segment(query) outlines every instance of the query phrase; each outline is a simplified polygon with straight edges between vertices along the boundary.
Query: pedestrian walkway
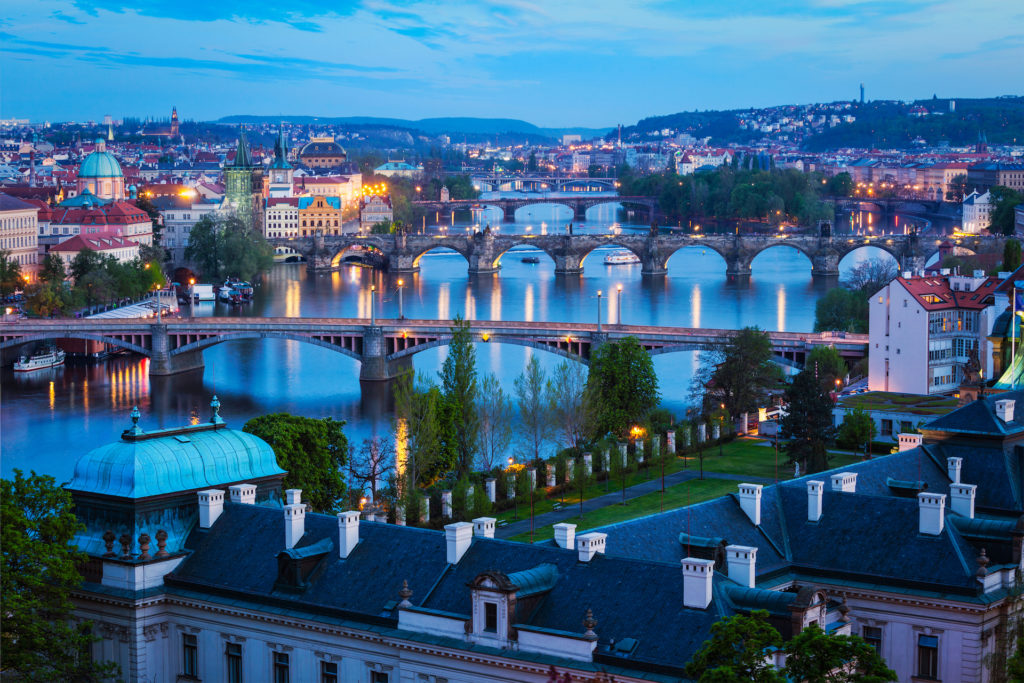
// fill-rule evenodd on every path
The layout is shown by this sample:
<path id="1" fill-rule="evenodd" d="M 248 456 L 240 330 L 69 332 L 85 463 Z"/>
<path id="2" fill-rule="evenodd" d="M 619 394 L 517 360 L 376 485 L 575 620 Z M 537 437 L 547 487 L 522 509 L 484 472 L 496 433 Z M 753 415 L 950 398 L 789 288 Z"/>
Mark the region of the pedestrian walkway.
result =
<path id="1" fill-rule="evenodd" d="M 533 523 L 534 530 L 564 521 L 580 514 L 580 506 L 578 502 L 574 504 L 568 504 L 563 508 L 534 516 Z M 619 504 L 623 501 L 623 493 L 621 489 L 617 490 L 612 489 L 609 493 L 583 501 L 582 507 L 584 514 L 610 505 Z M 775 483 L 775 479 L 736 474 L 717 473 L 704 469 L 704 479 L 712 478 L 767 485 Z M 531 520 L 527 517 L 497 528 L 494 533 L 497 538 L 507 538 L 531 531 Z M 625 489 L 625 500 L 629 500 L 661 490 L 661 476 Z M 665 476 L 665 487 L 668 488 L 700 477 L 700 469 L 684 469 Z"/>

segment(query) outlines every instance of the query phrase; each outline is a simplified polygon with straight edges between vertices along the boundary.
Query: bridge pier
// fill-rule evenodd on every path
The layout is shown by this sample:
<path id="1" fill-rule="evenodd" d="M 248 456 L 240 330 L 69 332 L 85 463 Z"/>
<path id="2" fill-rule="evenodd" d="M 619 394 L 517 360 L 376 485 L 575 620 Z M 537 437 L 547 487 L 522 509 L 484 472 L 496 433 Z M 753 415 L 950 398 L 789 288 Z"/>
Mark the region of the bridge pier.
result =
<path id="1" fill-rule="evenodd" d="M 412 254 L 404 253 L 394 253 L 389 256 L 387 260 L 387 268 L 390 273 L 413 273 L 418 272 L 420 268 Z"/>
<path id="2" fill-rule="evenodd" d="M 663 276 L 667 274 L 667 267 L 658 256 L 647 256 L 643 258 L 641 274 L 643 276 Z"/>
<path id="3" fill-rule="evenodd" d="M 735 256 L 727 258 L 727 269 L 726 274 L 728 280 L 740 282 L 749 281 L 752 272 L 751 267 L 751 261 L 738 256 Z"/>
<path id="4" fill-rule="evenodd" d="M 151 325 L 151 341 L 152 345 L 149 366 L 149 375 L 154 376 L 166 376 L 204 368 L 204 362 L 201 350 L 172 355 L 169 346 L 166 324 Z"/>
<path id="5" fill-rule="evenodd" d="M 410 355 L 390 362 L 387 357 L 387 345 L 383 330 L 380 326 L 365 326 L 363 334 L 363 350 L 359 378 L 361 384 L 368 383 L 372 384 L 385 382 L 389 382 L 399 376 L 404 372 L 412 369 L 412 361 Z"/>
<path id="6" fill-rule="evenodd" d="M 827 251 L 814 256 L 812 260 L 812 276 L 817 277 L 839 277 L 839 256 L 835 252 Z"/>
<path id="7" fill-rule="evenodd" d="M 555 264 L 555 275 L 581 275 L 583 271 L 581 260 L 578 255 L 570 253 L 571 254 L 558 254 L 554 256 Z"/>

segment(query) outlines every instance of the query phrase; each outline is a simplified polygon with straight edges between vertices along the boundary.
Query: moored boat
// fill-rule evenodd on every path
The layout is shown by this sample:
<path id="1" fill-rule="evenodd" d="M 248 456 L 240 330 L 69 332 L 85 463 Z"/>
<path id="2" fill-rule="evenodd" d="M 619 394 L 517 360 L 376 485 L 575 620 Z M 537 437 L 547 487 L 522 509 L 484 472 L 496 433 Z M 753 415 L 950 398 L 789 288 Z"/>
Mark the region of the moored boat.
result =
<path id="1" fill-rule="evenodd" d="M 51 348 L 43 352 L 27 356 L 21 356 L 19 360 L 15 362 L 13 368 L 15 372 L 28 372 L 63 365 L 65 360 L 65 351 Z"/>
<path id="2" fill-rule="evenodd" d="M 633 252 L 626 250 L 618 250 L 605 257 L 604 262 L 605 265 L 627 265 L 638 264 L 642 261 Z"/>

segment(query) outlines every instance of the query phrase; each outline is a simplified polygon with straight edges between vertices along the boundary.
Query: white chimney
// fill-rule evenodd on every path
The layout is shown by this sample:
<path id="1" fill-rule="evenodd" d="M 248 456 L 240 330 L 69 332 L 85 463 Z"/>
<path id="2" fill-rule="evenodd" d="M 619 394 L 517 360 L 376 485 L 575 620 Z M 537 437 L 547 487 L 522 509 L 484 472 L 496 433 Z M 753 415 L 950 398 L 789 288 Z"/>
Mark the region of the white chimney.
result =
<path id="1" fill-rule="evenodd" d="M 582 534 L 576 538 L 578 549 L 578 558 L 580 562 L 589 562 L 596 553 L 604 554 L 606 542 L 607 534 L 599 532 L 590 532 L 592 533 Z"/>
<path id="2" fill-rule="evenodd" d="M 961 474 L 962 458 L 958 457 L 947 457 L 947 473 L 952 483 L 960 483 L 961 479 Z"/>
<path id="3" fill-rule="evenodd" d="M 285 534 L 285 545 L 286 549 L 292 549 L 304 534 L 304 521 L 306 505 L 299 503 L 295 504 L 288 504 L 284 506 Z"/>
<path id="4" fill-rule="evenodd" d="M 214 489 L 198 491 L 199 519 L 199 528 L 204 529 L 210 528 L 219 517 L 223 511 L 224 499 L 224 490 Z"/>
<path id="5" fill-rule="evenodd" d="M 946 495 L 924 492 L 920 492 L 918 496 L 919 506 L 919 532 L 928 535 L 938 535 L 942 533 L 944 526 L 944 515 Z"/>
<path id="6" fill-rule="evenodd" d="M 713 583 L 714 561 L 689 557 L 681 560 L 684 585 L 684 592 L 683 601 L 686 608 L 705 609 L 711 604 Z"/>
<path id="7" fill-rule="evenodd" d="M 557 545 L 561 548 L 570 549 L 575 549 L 574 541 L 576 525 L 567 523 L 558 523 L 553 526 L 554 534 L 554 539 Z"/>
<path id="8" fill-rule="evenodd" d="M 754 588 L 757 547 L 729 545 L 726 549 L 728 576 L 741 585 Z"/>
<path id="9" fill-rule="evenodd" d="M 995 400 L 995 411 L 998 418 L 1004 422 L 1012 422 L 1014 417 L 1014 409 L 1015 401 L 1012 399 Z"/>
<path id="10" fill-rule="evenodd" d="M 474 535 L 487 538 L 493 538 L 496 522 L 496 518 L 486 517 L 472 519 L 474 530 Z"/>
<path id="11" fill-rule="evenodd" d="M 923 435 L 919 434 L 903 433 L 898 434 L 898 444 L 899 452 L 910 450 L 921 446 L 923 441 Z"/>
<path id="12" fill-rule="evenodd" d="M 974 518 L 975 510 L 975 499 L 977 486 L 972 484 L 954 483 L 950 485 L 950 511 L 968 518 Z"/>
<path id="13" fill-rule="evenodd" d="M 253 505 L 255 502 L 257 487 L 252 484 L 244 483 L 230 486 L 229 489 L 231 502 L 233 503 Z"/>
<path id="14" fill-rule="evenodd" d="M 474 525 L 467 522 L 459 522 L 450 524 L 444 526 L 445 531 L 447 551 L 447 564 L 457 564 L 461 558 L 470 547 L 472 538 Z"/>
<path id="15" fill-rule="evenodd" d="M 297 505 L 301 503 L 301 489 L 289 489 L 285 491 L 285 503 L 288 505 Z"/>
<path id="16" fill-rule="evenodd" d="M 807 480 L 808 506 L 808 521 L 812 522 L 816 522 L 822 517 L 824 482 L 819 480 Z"/>
<path id="17" fill-rule="evenodd" d="M 741 483 L 738 487 L 741 508 L 755 526 L 760 524 L 762 485 L 746 483 Z"/>
<path id="18" fill-rule="evenodd" d="M 360 512 L 356 510 L 342 512 L 337 514 L 339 531 L 339 556 L 343 559 L 347 558 L 359 542 L 359 528 Z"/>
<path id="19" fill-rule="evenodd" d="M 833 492 L 843 492 L 854 493 L 856 489 L 857 474 L 850 472 L 841 472 L 831 476 L 831 487 Z"/>

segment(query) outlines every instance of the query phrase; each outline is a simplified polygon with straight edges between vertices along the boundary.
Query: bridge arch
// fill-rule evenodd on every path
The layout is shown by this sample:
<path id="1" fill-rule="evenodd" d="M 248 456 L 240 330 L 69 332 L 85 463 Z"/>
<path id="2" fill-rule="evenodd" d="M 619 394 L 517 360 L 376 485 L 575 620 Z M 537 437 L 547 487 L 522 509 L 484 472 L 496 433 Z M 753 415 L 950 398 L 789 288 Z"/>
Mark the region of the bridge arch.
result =
<path id="1" fill-rule="evenodd" d="M 511 222 L 515 220 L 517 211 L 524 208 L 544 205 L 564 207 L 574 214 L 576 209 L 573 204 L 568 201 L 561 201 L 557 198 L 543 198 L 545 199 L 525 200 L 512 205 L 507 208 L 505 217 L 507 221 Z"/>
<path id="2" fill-rule="evenodd" d="M 279 339 L 302 342 L 331 350 L 361 361 L 363 357 L 354 351 L 313 337 L 293 333 L 273 331 L 241 331 L 223 334 L 198 340 L 179 347 L 171 351 L 169 355 L 172 357 L 206 349 L 224 342 L 239 340 L 260 339 Z"/>
<path id="3" fill-rule="evenodd" d="M 101 342 L 147 356 L 151 355 L 151 350 L 143 346 L 114 337 L 84 332 L 76 332 L 56 331 L 52 333 L 38 333 L 10 339 L 0 343 L 0 349 L 9 348 L 32 342 L 60 339 L 74 339 Z"/>
<path id="4" fill-rule="evenodd" d="M 840 247 L 837 251 L 839 257 L 838 262 L 841 267 L 845 260 L 848 266 L 850 263 L 847 259 L 852 256 L 865 249 L 873 249 L 882 252 L 893 260 L 899 268 L 901 261 L 902 255 L 894 245 L 886 244 L 883 239 L 867 241 L 858 241 L 854 244 L 848 243 Z M 866 258 L 872 258 L 876 256 L 869 256 Z"/>
<path id="5" fill-rule="evenodd" d="M 571 188 L 587 188 L 599 186 L 607 190 L 614 190 L 614 181 L 600 179 L 584 178 L 575 178 L 563 182 L 557 186 L 557 190 L 564 191 Z"/>
<path id="6" fill-rule="evenodd" d="M 472 341 L 477 343 L 498 344 L 506 344 L 532 348 L 558 355 L 589 366 L 589 359 L 581 355 L 559 347 L 539 341 L 518 337 L 499 334 L 491 334 L 474 330 L 472 334 Z M 403 359 L 427 350 L 449 345 L 452 339 L 451 335 L 444 335 L 438 338 L 394 353 L 387 356 L 389 362 Z M 483 339 L 486 333 L 488 339 Z"/>
<path id="7" fill-rule="evenodd" d="M 546 258 L 553 264 L 556 262 L 554 256 L 547 251 L 543 245 L 532 240 L 524 239 L 520 239 L 510 243 L 499 252 L 491 263 L 491 267 L 498 268 L 503 258 L 511 252 L 527 255 L 532 253 L 526 249 L 542 252 Z"/>
<path id="8" fill-rule="evenodd" d="M 667 270 L 669 261 L 677 254 L 685 250 L 690 249 L 694 250 L 699 249 L 703 251 L 709 250 L 720 256 L 723 261 L 728 264 L 729 258 L 728 254 L 722 249 L 716 245 L 697 240 L 691 243 L 683 244 L 677 244 L 663 249 L 659 257 L 661 269 Z"/>
<path id="9" fill-rule="evenodd" d="M 369 255 L 371 259 L 383 262 L 385 257 L 383 251 L 376 245 L 363 242 L 354 241 L 348 244 L 335 246 L 337 250 L 331 260 L 331 268 L 335 269 L 344 262 L 349 257 L 355 255 Z"/>
<path id="10" fill-rule="evenodd" d="M 455 252 L 463 256 L 466 260 L 468 265 L 471 260 L 469 254 L 465 251 L 455 247 L 450 244 L 440 242 L 429 246 L 417 252 L 413 259 L 413 266 L 419 269 L 421 259 L 428 253 L 442 249 L 441 253 L 450 252 Z"/>
<path id="11" fill-rule="evenodd" d="M 625 241 L 616 241 L 613 239 L 606 242 L 596 243 L 586 248 L 586 250 L 580 253 L 579 264 L 582 269 L 586 261 L 594 252 L 600 249 L 618 249 L 628 251 L 636 256 L 641 261 L 635 265 L 639 265 L 643 262 L 644 257 L 643 253 Z"/>
<path id="12" fill-rule="evenodd" d="M 753 268 L 755 262 L 760 257 L 770 251 L 781 248 L 786 248 L 793 250 L 806 257 L 808 268 L 813 268 L 814 256 L 804 246 L 797 243 L 787 243 L 787 240 L 780 239 L 775 242 L 766 244 L 756 251 L 750 258 L 749 267 Z"/>

